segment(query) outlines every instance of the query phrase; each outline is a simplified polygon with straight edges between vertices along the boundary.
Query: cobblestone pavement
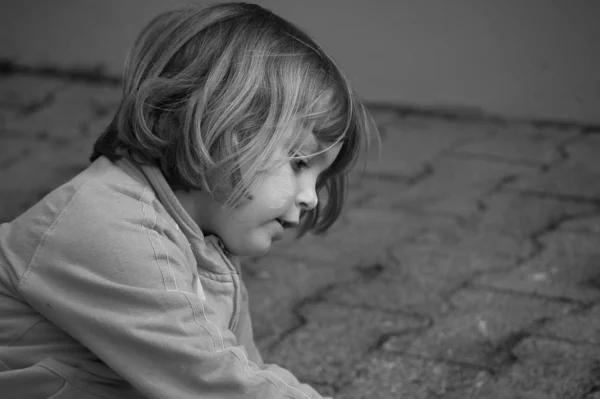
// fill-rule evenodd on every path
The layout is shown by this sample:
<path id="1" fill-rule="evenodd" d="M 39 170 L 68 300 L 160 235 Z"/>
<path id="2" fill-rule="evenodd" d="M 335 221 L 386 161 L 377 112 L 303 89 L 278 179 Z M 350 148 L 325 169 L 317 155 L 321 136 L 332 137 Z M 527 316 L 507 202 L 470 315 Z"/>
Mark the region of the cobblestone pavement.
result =
<path id="1" fill-rule="evenodd" d="M 381 159 L 373 158 L 363 173 L 354 173 L 347 211 L 329 234 L 281 244 L 269 256 L 245 263 L 257 339 L 267 361 L 281 363 L 324 393 L 339 398 L 559 398 L 600 399 L 600 132 L 588 127 L 442 117 L 375 107 L 371 109 L 382 133 Z M 6 74 L 0 78 L 0 221 L 7 221 L 84 167 L 93 141 L 106 124 L 119 101 L 119 89 L 114 85 L 32 75 Z"/>

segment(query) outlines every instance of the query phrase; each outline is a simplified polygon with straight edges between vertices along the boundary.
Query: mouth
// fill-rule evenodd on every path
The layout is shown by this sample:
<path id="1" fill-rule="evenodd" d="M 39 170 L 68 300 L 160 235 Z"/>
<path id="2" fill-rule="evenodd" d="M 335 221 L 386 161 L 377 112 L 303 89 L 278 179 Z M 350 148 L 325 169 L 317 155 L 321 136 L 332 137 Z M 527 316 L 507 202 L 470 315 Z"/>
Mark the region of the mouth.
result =
<path id="1" fill-rule="evenodd" d="M 276 221 L 282 226 L 284 230 L 289 230 L 287 229 L 295 228 L 298 224 L 298 222 L 294 222 L 286 220 L 279 218 L 277 218 Z"/>
<path id="2" fill-rule="evenodd" d="M 277 227 L 276 231 L 273 236 L 273 240 L 278 241 L 284 238 L 285 232 L 288 230 L 292 229 L 298 225 L 298 223 L 283 219 L 279 218 L 278 218 L 274 220 L 275 224 Z"/>

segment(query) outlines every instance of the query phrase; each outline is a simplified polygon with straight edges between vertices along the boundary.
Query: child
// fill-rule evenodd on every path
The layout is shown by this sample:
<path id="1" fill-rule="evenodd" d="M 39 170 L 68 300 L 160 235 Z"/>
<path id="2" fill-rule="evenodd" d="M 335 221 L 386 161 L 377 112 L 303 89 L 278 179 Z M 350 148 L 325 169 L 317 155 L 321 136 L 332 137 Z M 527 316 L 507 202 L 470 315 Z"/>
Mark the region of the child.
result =
<path id="1" fill-rule="evenodd" d="M 122 101 L 111 124 L 95 144 L 89 167 L 10 223 L 0 225 L 0 391 L 2 398 L 259 398 L 320 398 L 314 390 L 278 366 L 264 364 L 253 341 L 246 288 L 241 278 L 238 257 L 263 255 L 287 228 L 297 228 L 299 233 L 326 231 L 341 213 L 348 174 L 368 131 L 367 114 L 341 70 L 319 46 L 295 26 L 255 4 L 227 3 L 204 8 L 190 8 L 161 14 L 144 29 L 132 50 L 125 73 Z"/>

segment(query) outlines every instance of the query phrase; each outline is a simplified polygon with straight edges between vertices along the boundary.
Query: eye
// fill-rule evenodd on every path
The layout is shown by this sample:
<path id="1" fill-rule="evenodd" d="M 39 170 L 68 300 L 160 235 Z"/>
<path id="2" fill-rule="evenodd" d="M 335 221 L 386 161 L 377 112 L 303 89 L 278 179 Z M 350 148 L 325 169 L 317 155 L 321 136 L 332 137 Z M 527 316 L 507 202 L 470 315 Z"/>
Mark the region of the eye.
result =
<path id="1" fill-rule="evenodd" d="M 292 169 L 295 171 L 299 171 L 310 167 L 309 158 L 300 154 L 293 154 L 292 157 L 291 161 Z"/>
<path id="2" fill-rule="evenodd" d="M 310 166 L 308 160 L 305 158 L 296 158 L 291 160 L 291 164 L 293 169 L 296 171 L 300 171 L 300 170 L 308 168 Z"/>

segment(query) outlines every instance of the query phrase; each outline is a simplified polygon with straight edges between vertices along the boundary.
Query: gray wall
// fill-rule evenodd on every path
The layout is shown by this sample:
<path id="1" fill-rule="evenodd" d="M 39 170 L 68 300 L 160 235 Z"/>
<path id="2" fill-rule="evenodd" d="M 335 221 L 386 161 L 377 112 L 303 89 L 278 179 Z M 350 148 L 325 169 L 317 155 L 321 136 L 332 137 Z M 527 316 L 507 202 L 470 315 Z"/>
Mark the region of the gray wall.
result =
<path id="1" fill-rule="evenodd" d="M 336 57 L 354 79 L 365 99 L 385 102 L 438 107 L 477 107 L 489 112 L 509 116 L 573 120 L 581 122 L 600 122 L 600 1 L 592 0 L 277 0 L 256 1 L 304 27 Z M 111 74 L 121 72 L 126 52 L 144 23 L 158 12 L 184 2 L 179 0 L 3 0 L 0 4 L 0 56 L 27 64 L 47 64 L 63 66 L 104 65 Z"/>

